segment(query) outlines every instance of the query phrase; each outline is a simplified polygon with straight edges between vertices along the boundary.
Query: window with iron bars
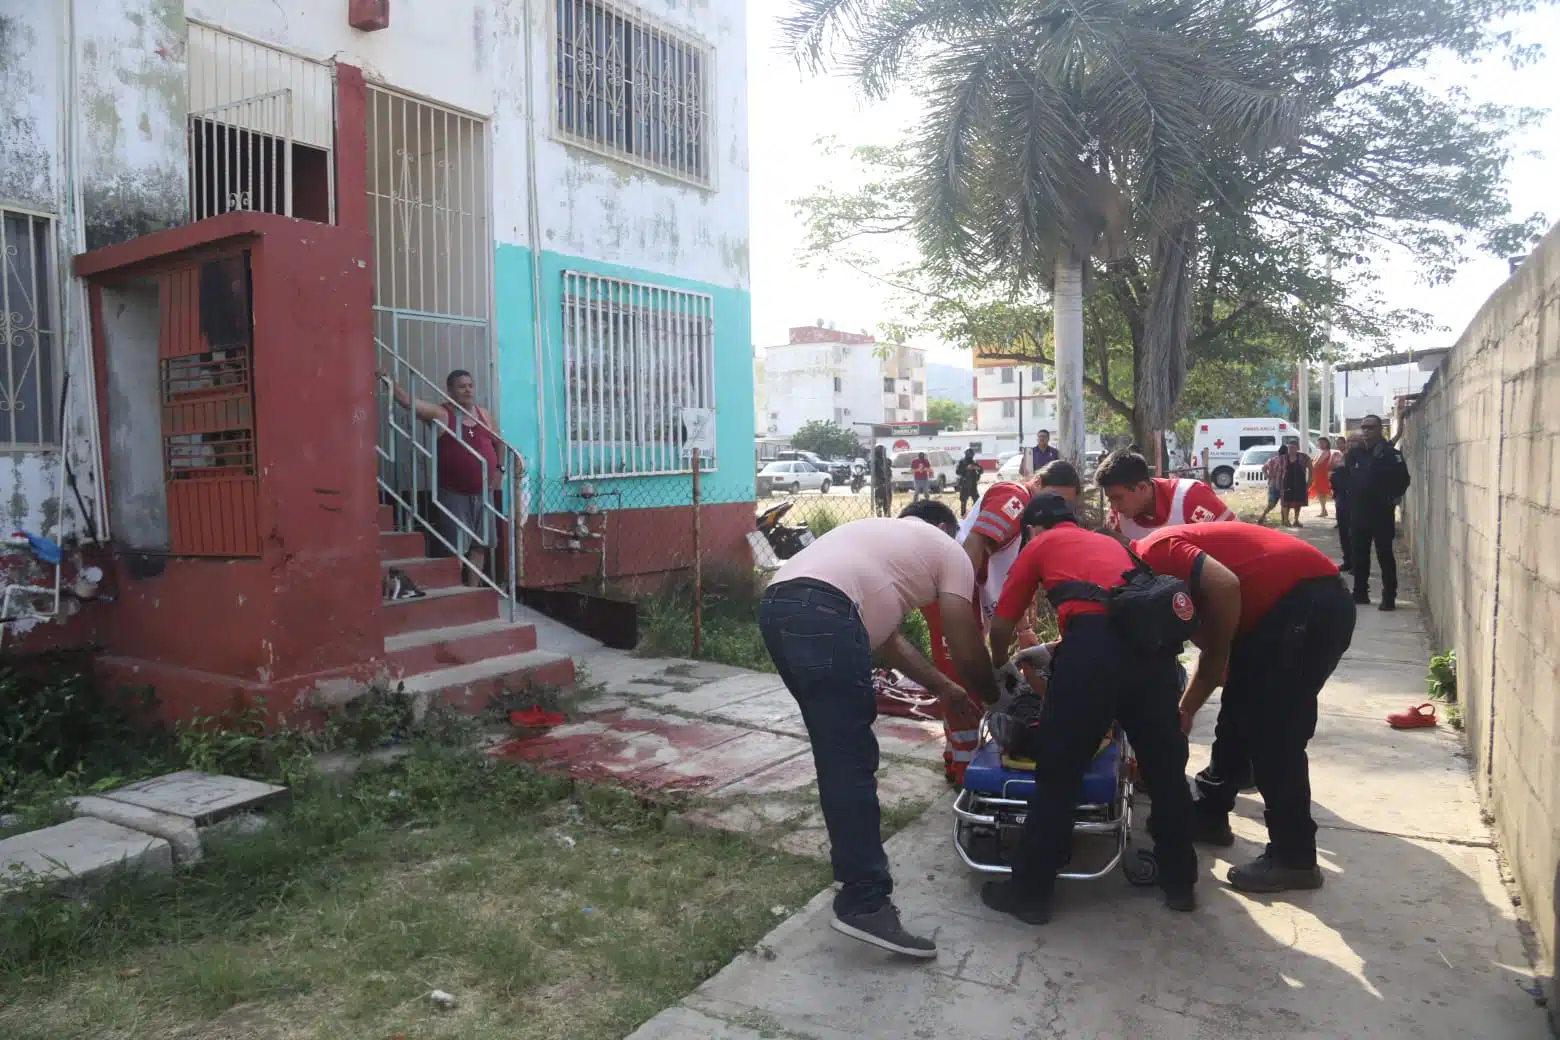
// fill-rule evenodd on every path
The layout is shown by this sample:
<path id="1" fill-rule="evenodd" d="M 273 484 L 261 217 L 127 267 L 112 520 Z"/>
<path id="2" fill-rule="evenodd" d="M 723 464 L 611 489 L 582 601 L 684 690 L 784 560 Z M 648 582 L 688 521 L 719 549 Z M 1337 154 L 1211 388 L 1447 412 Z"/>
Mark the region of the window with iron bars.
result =
<path id="1" fill-rule="evenodd" d="M 635 476 L 691 472 L 683 419 L 684 408 L 714 408 L 714 313 L 712 296 L 565 270 L 562 321 L 565 370 L 566 474 L 571 477 Z M 714 468 L 715 459 L 706 455 L 700 468 Z"/>
<path id="2" fill-rule="evenodd" d="M 0 307 L 0 448 L 42 447 L 54 444 L 58 438 L 56 398 L 60 348 L 57 337 L 54 304 L 54 221 L 48 217 L 0 209 Z"/>
<path id="3" fill-rule="evenodd" d="M 556 131 L 562 138 L 618 158 L 706 186 L 713 186 L 710 89 L 713 55 L 708 48 L 657 26 L 641 15 L 628 13 L 609 0 L 555 0 Z"/>

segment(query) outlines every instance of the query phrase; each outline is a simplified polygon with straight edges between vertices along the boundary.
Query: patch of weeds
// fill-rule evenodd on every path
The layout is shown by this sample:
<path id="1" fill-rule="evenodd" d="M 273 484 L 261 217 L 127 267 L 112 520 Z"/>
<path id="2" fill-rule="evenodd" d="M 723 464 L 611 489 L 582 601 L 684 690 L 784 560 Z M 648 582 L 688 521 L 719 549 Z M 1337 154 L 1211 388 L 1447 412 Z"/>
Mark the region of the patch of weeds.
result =
<path id="1" fill-rule="evenodd" d="M 489 721 L 505 725 L 509 724 L 510 714 L 515 711 L 523 711 L 535 707 L 543 711 L 563 714 L 567 720 L 575 718 L 578 712 L 578 703 L 584 699 L 578 685 L 572 690 L 545 683 L 529 683 L 514 689 L 506 688 L 493 695 L 485 707 L 485 715 Z"/>
<path id="2" fill-rule="evenodd" d="M 78 792 L 108 778 L 120 778 L 170 758 L 173 750 L 168 735 L 153 722 L 157 698 L 149 687 L 100 689 L 93 676 L 93 648 L 71 648 L 38 654 L 0 656 L 0 806 L 0 810 L 13 811 L 28 804 Z"/>
<path id="3" fill-rule="evenodd" d="M 202 772 L 238 776 L 295 787 L 310 776 L 312 755 L 326 746 L 320 735 L 292 728 L 273 728 L 263 706 L 240 704 L 216 716 L 198 716 L 177 725 L 175 729 L 178 757 L 184 767 Z"/>
<path id="4" fill-rule="evenodd" d="M 1447 650 L 1432 657 L 1429 663 L 1426 679 L 1428 693 L 1434 699 L 1444 703 L 1447 722 L 1455 729 L 1462 730 L 1465 724 L 1462 709 L 1458 699 L 1457 663 L 1455 650 Z"/>
<path id="5" fill-rule="evenodd" d="M 710 567 L 703 577 L 702 659 L 767 673 L 775 671 L 758 629 L 758 605 L 766 579 L 752 568 Z M 640 640 L 636 651 L 643 656 L 692 658 L 692 579 L 680 576 L 655 595 L 640 600 Z"/>
<path id="6" fill-rule="evenodd" d="M 921 817 L 928 808 L 928 803 L 902 802 L 884 807 L 881 811 L 881 820 L 880 827 L 882 838 L 886 840 Z"/>
<path id="7" fill-rule="evenodd" d="M 832 509 L 825 506 L 813 510 L 806 519 L 807 526 L 815 537 L 820 537 L 837 527 L 843 522 Z"/>
<path id="8" fill-rule="evenodd" d="M 416 724 L 413 697 L 404 691 L 404 684 L 398 683 L 393 687 L 384 681 L 374 681 L 365 693 L 328 712 L 322 735 L 323 746 L 334 749 L 364 752 L 399 742 L 411 736 Z"/>

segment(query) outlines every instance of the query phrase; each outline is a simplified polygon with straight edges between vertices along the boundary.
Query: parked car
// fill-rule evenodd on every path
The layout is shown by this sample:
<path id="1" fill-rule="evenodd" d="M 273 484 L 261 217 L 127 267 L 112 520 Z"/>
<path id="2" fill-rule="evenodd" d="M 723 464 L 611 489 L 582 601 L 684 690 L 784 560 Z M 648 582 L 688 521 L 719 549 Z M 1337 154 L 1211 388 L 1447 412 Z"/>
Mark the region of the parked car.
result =
<path id="1" fill-rule="evenodd" d="M 780 491 L 796 494 L 804 490 L 814 490 L 826 494 L 833 484 L 829 474 L 804 461 L 777 461 L 769 464 L 758 474 L 756 490 L 760 496 Z"/>
<path id="2" fill-rule="evenodd" d="M 1025 452 L 1017 452 L 1003 460 L 996 471 L 998 479 L 1002 481 L 1016 481 L 1022 478 L 1021 469 Z"/>
<path id="3" fill-rule="evenodd" d="M 938 450 L 930 450 L 925 453 L 932 467 L 932 487 L 935 493 L 941 493 L 955 484 L 955 461 L 950 452 Z M 908 490 L 914 487 L 911 473 L 911 463 L 922 452 L 912 451 L 896 453 L 892 460 L 893 486 L 895 490 Z"/>
<path id="4" fill-rule="evenodd" d="M 1248 449 L 1241 454 L 1233 474 L 1233 487 L 1238 489 L 1252 487 L 1267 487 L 1267 479 L 1263 468 L 1265 463 L 1279 452 L 1277 445 L 1259 445 Z"/>

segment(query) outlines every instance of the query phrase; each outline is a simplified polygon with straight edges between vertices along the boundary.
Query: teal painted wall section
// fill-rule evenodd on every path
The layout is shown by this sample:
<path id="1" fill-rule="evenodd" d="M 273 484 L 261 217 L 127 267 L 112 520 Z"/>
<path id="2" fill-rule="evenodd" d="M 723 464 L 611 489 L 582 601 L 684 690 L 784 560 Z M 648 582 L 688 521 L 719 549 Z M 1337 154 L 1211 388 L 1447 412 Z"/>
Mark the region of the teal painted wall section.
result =
<path id="1" fill-rule="evenodd" d="M 714 377 L 716 409 L 717 470 L 704 472 L 700 491 L 705 504 L 752 501 L 754 497 L 753 439 L 754 413 L 750 296 L 748 292 L 545 251 L 540 255 L 545 335 L 542 377 L 545 389 L 547 444 L 544 475 L 540 451 L 541 431 L 537 405 L 537 371 L 533 329 L 531 250 L 502 244 L 496 249 L 495 268 L 498 391 L 501 433 L 527 457 L 532 512 L 572 511 L 581 505 L 564 480 L 563 426 L 562 273 L 566 270 L 649 283 L 671 289 L 710 294 L 715 310 Z M 591 480 L 598 492 L 622 491 L 622 508 L 648 508 L 691 504 L 691 481 L 688 475 Z M 606 509 L 616 508 L 618 499 L 609 496 L 599 503 Z"/>

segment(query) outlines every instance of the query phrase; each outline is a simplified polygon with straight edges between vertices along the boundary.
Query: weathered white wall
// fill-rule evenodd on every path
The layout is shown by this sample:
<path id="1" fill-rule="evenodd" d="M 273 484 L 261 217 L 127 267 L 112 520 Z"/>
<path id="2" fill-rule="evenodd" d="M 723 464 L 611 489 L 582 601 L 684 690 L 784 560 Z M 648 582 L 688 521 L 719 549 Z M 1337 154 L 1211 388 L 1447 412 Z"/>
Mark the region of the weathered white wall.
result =
<path id="1" fill-rule="evenodd" d="M 1415 480 L 1404 505 L 1406 536 L 1418 567 L 1436 644 L 1457 651 L 1458 689 L 1479 791 L 1490 807 L 1534 926 L 1552 961 L 1560 945 L 1560 591 L 1560 232 L 1558 225 L 1508 282 L 1486 303 L 1403 420 L 1403 451 Z"/>
<path id="2" fill-rule="evenodd" d="M 82 247 L 65 176 L 67 152 L 62 133 L 62 107 L 70 97 L 64 5 L 7 0 L 0 2 L 0 205 L 56 218 L 55 253 L 61 262 L 49 283 L 54 325 L 60 336 L 63 359 L 59 378 L 71 374 L 70 396 L 62 425 L 74 473 L 89 512 L 94 511 L 97 488 L 93 443 L 96 430 L 92 419 L 81 294 L 67 272 L 68 258 Z M 0 529 L 46 532 L 58 537 L 81 534 L 85 525 L 71 493 L 60 494 L 60 452 L 56 449 L 0 449 Z M 58 410 L 60 386 L 51 387 L 47 407 Z"/>
<path id="3" fill-rule="evenodd" d="M 530 0 L 535 98 L 541 143 L 537 157 L 542 249 L 733 288 L 748 288 L 748 191 L 744 3 L 739 0 L 666 0 L 637 7 L 658 22 L 696 35 L 715 47 L 716 188 L 702 189 L 569 147 L 552 136 L 554 0 Z M 345 4 L 292 0 L 188 0 L 189 16 L 319 60 L 334 59 L 361 67 L 370 82 L 392 87 L 491 120 L 494 169 L 494 232 L 497 243 L 527 246 L 524 56 L 525 0 L 483 0 L 458 7 L 424 4 L 392 4 L 390 28 L 374 33 L 357 32 L 346 23 Z"/>

